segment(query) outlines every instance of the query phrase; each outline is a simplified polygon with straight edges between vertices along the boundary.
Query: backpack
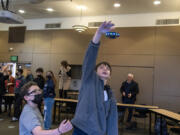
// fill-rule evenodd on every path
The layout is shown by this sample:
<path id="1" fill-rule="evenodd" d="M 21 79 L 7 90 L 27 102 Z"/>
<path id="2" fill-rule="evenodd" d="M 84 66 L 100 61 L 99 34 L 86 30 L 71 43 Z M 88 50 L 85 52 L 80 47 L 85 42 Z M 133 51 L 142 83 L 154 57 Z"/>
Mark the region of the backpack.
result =
<path id="1" fill-rule="evenodd" d="M 158 117 L 155 123 L 154 129 L 155 133 L 155 135 L 161 135 L 161 119 L 159 118 Z M 164 119 L 162 119 L 162 135 L 170 135 L 168 133 L 166 120 Z"/>

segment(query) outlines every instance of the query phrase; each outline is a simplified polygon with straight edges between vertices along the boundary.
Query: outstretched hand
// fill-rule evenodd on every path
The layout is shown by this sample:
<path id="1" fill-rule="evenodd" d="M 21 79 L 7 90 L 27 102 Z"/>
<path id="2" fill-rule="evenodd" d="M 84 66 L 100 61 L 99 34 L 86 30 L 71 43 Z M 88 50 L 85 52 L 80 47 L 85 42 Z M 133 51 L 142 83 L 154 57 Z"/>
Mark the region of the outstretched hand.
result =
<path id="1" fill-rule="evenodd" d="M 111 21 L 107 22 L 105 22 L 107 21 L 103 22 L 97 30 L 94 36 L 92 41 L 94 41 L 92 42 L 96 44 L 100 42 L 100 39 L 103 33 L 104 35 L 105 33 L 110 31 L 114 29 L 114 25 Z"/>
<path id="2" fill-rule="evenodd" d="M 103 34 L 110 31 L 114 29 L 114 25 L 111 21 L 107 22 L 105 22 L 107 21 L 103 22 L 100 26 L 97 31 L 99 34 Z"/>

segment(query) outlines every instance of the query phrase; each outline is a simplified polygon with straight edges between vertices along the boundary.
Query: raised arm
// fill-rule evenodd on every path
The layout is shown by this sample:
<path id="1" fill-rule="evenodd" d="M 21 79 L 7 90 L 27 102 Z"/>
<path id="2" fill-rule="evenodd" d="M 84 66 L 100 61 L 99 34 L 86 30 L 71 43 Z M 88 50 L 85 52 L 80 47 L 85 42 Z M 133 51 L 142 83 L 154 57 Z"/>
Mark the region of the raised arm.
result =
<path id="1" fill-rule="evenodd" d="M 105 22 L 101 24 L 101 25 L 97 30 L 88 48 L 84 59 L 82 73 L 83 71 L 83 77 L 89 77 L 89 75 L 93 75 L 91 74 L 95 71 L 94 70 L 96 63 L 97 56 L 100 43 L 100 41 L 102 34 L 103 34 L 110 31 L 114 28 L 114 24 L 111 23 L 111 21 L 107 22 Z"/>

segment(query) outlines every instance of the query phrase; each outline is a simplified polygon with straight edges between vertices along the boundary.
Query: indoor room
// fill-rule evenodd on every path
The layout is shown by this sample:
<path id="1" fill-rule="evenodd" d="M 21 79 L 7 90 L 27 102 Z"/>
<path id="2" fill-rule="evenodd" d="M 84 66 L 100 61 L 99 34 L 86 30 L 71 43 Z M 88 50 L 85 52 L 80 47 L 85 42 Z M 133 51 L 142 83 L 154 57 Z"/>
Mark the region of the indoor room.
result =
<path id="1" fill-rule="evenodd" d="M 17 135 L 121 135 L 180 135 L 180 39 L 180 0 L 74 0 L 1 0 L 0 9 L 0 134 Z"/>

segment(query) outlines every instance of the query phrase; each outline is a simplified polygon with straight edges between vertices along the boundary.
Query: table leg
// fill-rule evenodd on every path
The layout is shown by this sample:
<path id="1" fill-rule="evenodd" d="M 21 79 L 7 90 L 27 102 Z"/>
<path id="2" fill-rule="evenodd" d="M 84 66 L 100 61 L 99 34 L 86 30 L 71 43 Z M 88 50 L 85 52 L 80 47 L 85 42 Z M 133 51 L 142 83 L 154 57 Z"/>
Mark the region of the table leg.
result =
<path id="1" fill-rule="evenodd" d="M 151 115 L 151 111 L 149 111 L 149 135 L 151 135 L 151 124 L 152 120 L 150 119 L 152 119 Z"/>
<path id="2" fill-rule="evenodd" d="M 56 105 L 57 101 L 55 101 L 54 104 L 54 108 L 53 119 L 53 123 L 55 123 L 56 113 Z"/>

